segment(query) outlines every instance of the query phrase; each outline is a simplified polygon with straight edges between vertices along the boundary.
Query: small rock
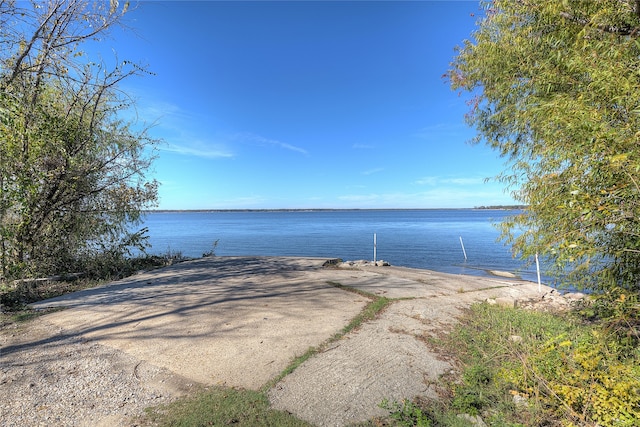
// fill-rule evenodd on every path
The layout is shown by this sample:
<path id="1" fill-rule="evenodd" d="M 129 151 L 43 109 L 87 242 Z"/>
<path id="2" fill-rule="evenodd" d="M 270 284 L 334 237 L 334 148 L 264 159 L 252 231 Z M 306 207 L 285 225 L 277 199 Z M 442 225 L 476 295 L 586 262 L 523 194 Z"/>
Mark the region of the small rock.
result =
<path id="1" fill-rule="evenodd" d="M 373 266 L 391 266 L 387 261 L 380 260 L 375 262 L 367 260 L 356 260 L 354 261 L 345 261 L 338 264 L 337 263 L 337 267 L 342 268 L 353 268 Z"/>
<path id="2" fill-rule="evenodd" d="M 499 298 L 495 298 L 495 303 L 501 306 L 506 307 L 510 307 L 514 308 L 518 305 L 516 300 L 510 297 L 497 297 Z"/>
<path id="3" fill-rule="evenodd" d="M 517 393 L 513 395 L 513 401 L 516 407 L 521 408 L 526 407 L 528 404 L 528 399 L 524 396 L 518 393 Z"/>
<path id="4" fill-rule="evenodd" d="M 509 341 L 516 342 L 516 343 L 521 342 L 522 342 L 523 338 L 521 336 L 517 335 L 513 335 L 509 336 Z"/>
<path id="5" fill-rule="evenodd" d="M 492 275 L 500 277 L 511 278 L 518 278 L 518 276 L 510 272 L 497 270 L 489 270 L 488 272 Z"/>
<path id="6" fill-rule="evenodd" d="M 475 416 L 468 414 L 458 414 L 457 417 L 465 420 L 469 422 L 474 426 L 481 427 L 487 427 L 486 423 L 484 422 L 480 416 L 476 415 Z"/>
<path id="7" fill-rule="evenodd" d="M 565 299 L 576 301 L 574 300 L 581 300 L 585 298 L 587 296 L 586 295 L 580 292 L 571 292 L 563 295 Z"/>

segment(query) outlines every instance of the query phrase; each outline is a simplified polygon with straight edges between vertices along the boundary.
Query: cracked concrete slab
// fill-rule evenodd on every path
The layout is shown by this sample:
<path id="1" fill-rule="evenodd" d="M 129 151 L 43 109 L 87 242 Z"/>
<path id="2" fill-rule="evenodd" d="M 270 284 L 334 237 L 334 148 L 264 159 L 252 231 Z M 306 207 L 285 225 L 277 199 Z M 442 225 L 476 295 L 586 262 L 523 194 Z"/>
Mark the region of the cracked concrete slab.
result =
<path id="1" fill-rule="evenodd" d="M 487 277 L 455 275 L 408 268 L 364 266 L 348 269 L 324 266 L 326 258 L 268 257 L 211 257 L 186 262 L 140 274 L 102 286 L 34 304 L 33 308 L 62 307 L 67 309 L 42 316 L 41 321 L 55 326 L 58 335 L 44 339 L 50 345 L 53 341 L 71 338 L 116 349 L 127 357 L 158 368 L 195 383 L 259 389 L 279 374 L 297 356 L 326 342 L 349 323 L 369 302 L 369 298 L 340 288 L 338 284 L 393 299 L 392 304 L 378 318 L 363 325 L 309 359 L 267 392 L 273 406 L 290 412 L 318 426 L 340 426 L 385 414 L 378 406 L 383 399 L 398 400 L 435 395 L 433 383 L 452 367 L 427 345 L 426 336 L 448 330 L 462 310 L 473 302 L 491 298 L 517 299 L 538 295 L 538 286 L 530 282 Z M 20 351 L 32 350 L 40 342 L 23 337 L 20 346 L 6 346 L 18 357 Z"/>

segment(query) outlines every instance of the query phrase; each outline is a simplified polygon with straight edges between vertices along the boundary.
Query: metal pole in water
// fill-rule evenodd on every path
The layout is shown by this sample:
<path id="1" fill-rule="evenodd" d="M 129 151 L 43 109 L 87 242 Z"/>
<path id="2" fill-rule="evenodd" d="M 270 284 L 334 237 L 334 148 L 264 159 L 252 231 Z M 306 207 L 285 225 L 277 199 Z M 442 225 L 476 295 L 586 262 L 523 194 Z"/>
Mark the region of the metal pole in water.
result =
<path id="1" fill-rule="evenodd" d="M 536 251 L 535 258 L 537 274 L 538 290 L 539 294 L 541 291 L 541 285 L 540 268 L 539 263 L 538 254 Z"/>
<path id="2" fill-rule="evenodd" d="M 467 260 L 467 256 L 466 251 L 464 246 L 462 237 L 461 236 L 459 237 L 462 249 L 464 255 L 465 261 Z"/>
<path id="3" fill-rule="evenodd" d="M 377 250 L 377 237 L 376 233 L 374 233 L 373 238 L 373 260 L 374 264 L 376 262 Z"/>

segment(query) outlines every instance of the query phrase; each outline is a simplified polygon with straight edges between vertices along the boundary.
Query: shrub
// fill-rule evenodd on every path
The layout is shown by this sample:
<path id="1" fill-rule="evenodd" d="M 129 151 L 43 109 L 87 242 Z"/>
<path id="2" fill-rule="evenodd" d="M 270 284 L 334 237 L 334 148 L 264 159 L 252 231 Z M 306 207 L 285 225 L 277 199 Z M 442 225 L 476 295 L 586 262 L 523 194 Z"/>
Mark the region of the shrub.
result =
<path id="1" fill-rule="evenodd" d="M 404 399 L 401 403 L 397 402 L 389 402 L 388 400 L 384 400 L 379 406 L 384 409 L 388 410 L 390 413 L 389 417 L 397 422 L 398 425 L 408 427 L 431 427 L 432 423 L 428 416 L 424 413 L 420 407 L 412 402 Z"/>
<path id="2" fill-rule="evenodd" d="M 635 426 L 640 418 L 640 350 L 621 339 L 620 333 L 613 333 L 607 322 L 586 324 L 575 318 L 479 304 L 473 307 L 470 314 L 450 338 L 452 349 L 461 348 L 464 371 L 460 384 L 454 385 L 452 406 L 455 410 L 500 417 L 508 422 L 521 422 L 528 426 L 550 423 L 568 426 L 584 425 L 613 426 Z M 515 394 L 522 401 L 516 409 Z M 522 340 L 509 339 L 515 335 L 520 336 Z"/>

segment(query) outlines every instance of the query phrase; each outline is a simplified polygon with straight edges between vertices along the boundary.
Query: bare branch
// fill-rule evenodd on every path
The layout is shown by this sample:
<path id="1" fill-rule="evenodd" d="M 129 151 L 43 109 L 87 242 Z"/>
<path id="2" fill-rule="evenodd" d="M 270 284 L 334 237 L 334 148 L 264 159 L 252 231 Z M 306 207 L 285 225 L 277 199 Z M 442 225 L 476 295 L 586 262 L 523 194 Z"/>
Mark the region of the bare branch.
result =
<path id="1" fill-rule="evenodd" d="M 33 48 L 35 44 L 40 38 L 42 33 L 47 25 L 50 21 L 55 15 L 61 6 L 61 4 L 57 4 L 46 16 L 44 20 L 40 24 L 32 36 L 31 39 L 15 62 L 12 73 L 8 81 L 10 85 L 16 77 L 20 71 L 21 66 L 23 61 L 29 54 Z"/>

